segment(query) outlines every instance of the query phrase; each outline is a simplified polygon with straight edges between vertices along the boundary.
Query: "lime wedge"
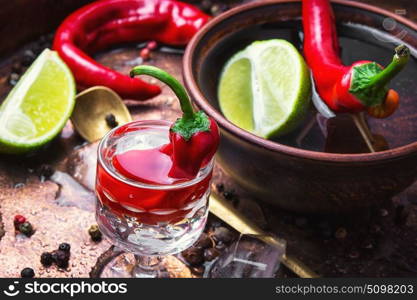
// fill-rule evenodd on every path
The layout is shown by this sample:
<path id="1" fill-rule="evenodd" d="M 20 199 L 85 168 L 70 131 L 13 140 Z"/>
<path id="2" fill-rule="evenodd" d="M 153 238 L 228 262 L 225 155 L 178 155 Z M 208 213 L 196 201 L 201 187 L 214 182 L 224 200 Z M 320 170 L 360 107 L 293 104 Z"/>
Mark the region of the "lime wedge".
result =
<path id="1" fill-rule="evenodd" d="M 292 44 L 284 40 L 273 39 L 264 41 L 256 41 L 240 52 L 234 55 L 226 64 L 222 72 L 218 89 L 219 105 L 226 118 L 236 125 L 261 137 L 270 138 L 283 135 L 293 130 L 302 122 L 310 106 L 311 83 L 308 69 L 302 57 Z"/>
<path id="2" fill-rule="evenodd" d="M 25 73 L 17 84 L 11 91 L 0 107 L 0 152 L 14 154 L 24 153 L 36 149 L 52 140 L 61 130 L 70 116 L 74 106 L 75 100 L 75 83 L 71 72 L 64 62 L 60 58 L 57 53 L 46 48 Z"/>

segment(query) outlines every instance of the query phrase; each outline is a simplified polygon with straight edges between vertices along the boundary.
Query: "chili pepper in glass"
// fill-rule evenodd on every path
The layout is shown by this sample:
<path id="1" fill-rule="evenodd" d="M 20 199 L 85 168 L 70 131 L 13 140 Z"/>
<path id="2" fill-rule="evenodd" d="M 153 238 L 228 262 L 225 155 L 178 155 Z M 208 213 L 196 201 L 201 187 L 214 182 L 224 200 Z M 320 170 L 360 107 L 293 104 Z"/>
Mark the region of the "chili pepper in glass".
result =
<path id="1" fill-rule="evenodd" d="M 387 87 L 388 83 L 404 68 L 410 58 L 410 51 L 404 44 L 395 48 L 395 54 L 391 63 L 385 68 L 375 62 L 369 61 L 358 61 L 349 66 L 345 66 L 340 58 L 340 50 L 335 23 L 335 17 L 329 0 L 303 0 L 302 9 L 304 36 L 304 54 L 313 75 L 318 93 L 324 102 L 336 113 L 357 113 L 366 111 L 371 116 L 377 118 L 385 118 L 394 113 L 400 103 L 398 93 Z"/>
<path id="2" fill-rule="evenodd" d="M 171 46 L 185 46 L 196 32 L 209 20 L 208 16 L 192 5 L 173 0 L 102 0 L 94 2 L 79 9 L 66 18 L 57 30 L 54 38 L 53 47 L 70 68 L 73 73 L 79 87 L 84 88 L 99 85 L 106 86 L 112 89 L 124 98 L 143 100 L 156 96 L 161 92 L 159 87 L 141 80 L 131 78 L 102 65 L 92 59 L 90 55 L 119 44 L 141 42 L 150 40 Z"/>
<path id="3" fill-rule="evenodd" d="M 99 144 L 96 186 L 97 201 L 96 218 L 101 232 L 117 246 L 126 251 L 135 254 L 136 261 L 134 266 L 126 266 L 126 270 L 131 270 L 130 276 L 139 277 L 171 277 L 165 267 L 163 256 L 179 253 L 192 245 L 198 238 L 204 229 L 208 212 L 208 200 L 215 154 L 219 141 L 219 132 L 216 123 L 201 112 L 194 112 L 187 93 L 180 83 L 163 70 L 148 66 L 140 66 L 133 69 L 131 75 L 147 74 L 155 77 L 170 85 L 180 101 L 184 116 L 173 123 L 163 120 L 135 121 L 115 128 L 106 135 Z"/>

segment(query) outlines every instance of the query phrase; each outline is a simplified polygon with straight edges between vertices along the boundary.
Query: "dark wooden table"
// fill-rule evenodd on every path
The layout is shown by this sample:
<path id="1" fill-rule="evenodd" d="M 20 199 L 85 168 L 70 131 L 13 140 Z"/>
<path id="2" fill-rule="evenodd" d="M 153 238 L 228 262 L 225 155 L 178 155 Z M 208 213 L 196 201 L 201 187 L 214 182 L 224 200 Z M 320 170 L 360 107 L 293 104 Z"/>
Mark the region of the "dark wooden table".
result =
<path id="1" fill-rule="evenodd" d="M 88 277 L 91 269 L 96 265 L 98 257 L 110 247 L 109 242 L 94 243 L 90 240 L 87 230 L 90 225 L 95 223 L 93 209 L 94 200 L 93 185 L 96 144 L 86 144 L 73 130 L 70 121 L 59 137 L 46 149 L 34 156 L 21 158 L 0 156 L 0 277 L 18 277 L 21 269 L 25 267 L 33 267 L 38 277 Z M 235 206 L 265 229 L 273 232 L 288 241 L 288 251 L 323 276 L 342 277 L 356 277 L 363 276 L 380 277 L 413 276 L 417 275 L 417 184 L 393 199 L 385 201 L 380 208 L 347 216 L 305 216 L 292 214 L 254 201 L 222 172 L 221 168 L 217 165 L 213 189 L 232 202 Z M 135 119 L 163 119 L 174 120 L 179 114 L 178 106 L 170 91 L 164 88 L 161 95 L 145 103 L 128 102 L 129 108 Z M 54 250 L 63 240 L 72 244 L 70 267 L 66 271 L 53 267 L 46 269 L 41 266 L 39 259 L 41 252 Z M 137 49 L 127 48 L 97 58 L 103 63 L 125 72 L 137 61 Z M 417 7 L 414 0 L 387 1 L 365 0 L 364 2 L 373 4 L 401 14 L 417 22 Z M 27 44 L 2 59 L 0 67 L 0 94 L 4 97 L 10 88 L 7 83 L 13 60 L 31 45 Z M 177 76 L 181 76 L 181 55 L 160 53 L 153 58 L 151 63 L 164 68 Z M 37 230 L 31 239 L 14 233 L 13 216 L 17 214 L 25 214 Z M 51 179 L 45 180 L 40 175 L 45 165 L 53 167 L 56 171 Z M 182 271 L 175 275 L 183 277 L 193 276 L 189 270 L 173 257 L 172 265 L 182 266 Z M 295 276 L 284 268 L 280 272 L 280 276 Z M 10 3 L 3 12 L 14 13 Z M 233 6 L 241 1 L 233 1 Z M 189 1 L 199 4 L 201 1 Z"/>

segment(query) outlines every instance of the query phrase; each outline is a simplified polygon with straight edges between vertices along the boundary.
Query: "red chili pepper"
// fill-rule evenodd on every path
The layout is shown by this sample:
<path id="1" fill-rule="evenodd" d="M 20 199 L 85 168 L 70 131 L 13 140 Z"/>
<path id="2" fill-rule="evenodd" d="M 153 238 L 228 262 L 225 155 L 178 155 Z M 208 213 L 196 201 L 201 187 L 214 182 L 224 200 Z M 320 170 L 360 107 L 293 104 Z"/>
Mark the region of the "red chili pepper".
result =
<path id="1" fill-rule="evenodd" d="M 104 85 L 114 90 L 123 97 L 142 100 L 155 96 L 160 93 L 160 88 L 138 79 L 133 79 L 97 63 L 87 53 L 92 54 L 116 44 L 152 40 L 173 46 L 185 46 L 195 33 L 208 21 L 209 17 L 191 5 L 172 0 L 101 0 L 83 7 L 67 17 L 58 29 L 54 40 L 53 47 L 68 65 L 72 71 L 80 87 L 87 87 L 97 85 Z"/>
<path id="2" fill-rule="evenodd" d="M 370 115 L 382 118 L 390 116 L 398 106 L 399 98 L 388 92 L 387 83 L 402 70 L 408 61 L 411 52 L 405 45 L 401 45 L 396 48 L 393 60 L 385 69 L 377 63 L 369 61 L 358 61 L 349 66 L 343 64 L 339 56 L 340 49 L 336 29 L 334 15 L 329 0 L 303 0 L 303 7 L 302 11 L 304 32 L 304 52 L 307 62 L 311 69 L 319 94 L 329 107 L 336 112 L 344 112 L 355 113 L 367 110 Z"/>
<path id="3" fill-rule="evenodd" d="M 202 110 L 194 112 L 188 94 L 182 85 L 168 73 L 158 68 L 151 66 L 139 66 L 132 69 L 131 76 L 140 75 L 148 75 L 157 78 L 169 86 L 178 97 L 183 115 L 171 126 L 170 133 L 170 144 L 164 146 L 161 150 L 171 156 L 173 163 L 173 168 L 171 169 L 170 176 L 176 178 L 194 178 L 200 169 L 209 163 L 217 150 L 219 143 L 219 130 L 215 121 L 207 116 Z"/>

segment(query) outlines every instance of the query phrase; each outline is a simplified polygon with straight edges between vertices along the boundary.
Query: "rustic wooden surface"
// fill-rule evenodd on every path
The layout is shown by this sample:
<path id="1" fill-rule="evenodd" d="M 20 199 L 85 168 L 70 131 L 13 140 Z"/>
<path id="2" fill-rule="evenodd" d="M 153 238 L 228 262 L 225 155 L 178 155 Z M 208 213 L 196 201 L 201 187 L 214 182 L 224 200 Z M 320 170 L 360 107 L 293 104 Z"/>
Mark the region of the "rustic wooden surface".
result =
<path id="1" fill-rule="evenodd" d="M 87 233 L 88 226 L 95 223 L 93 211 L 94 194 L 91 190 L 93 185 L 95 145 L 86 145 L 68 123 L 60 135 L 49 147 L 30 157 L 20 157 L 0 156 L 0 277 L 18 277 L 21 269 L 25 267 L 33 267 L 38 277 L 88 277 L 99 256 L 111 246 L 109 242 L 92 243 Z M 331 216 L 311 217 L 292 214 L 254 202 L 217 167 L 213 187 L 217 191 L 220 183 L 225 187 L 221 194 L 232 201 L 237 207 L 267 230 L 274 232 L 288 241 L 288 251 L 300 259 L 322 275 L 340 277 L 370 276 L 374 277 L 415 276 L 417 271 L 417 183 L 395 199 L 386 201 L 381 208 L 359 213 L 354 216 Z M 164 87 L 162 95 L 145 103 L 127 102 L 135 119 L 163 119 L 174 120 L 179 114 L 178 106 L 172 94 Z M 55 250 L 59 243 L 64 241 L 72 244 L 70 266 L 66 271 L 53 267 L 44 270 L 39 261 L 41 252 Z M 137 49 L 130 48 L 114 52 L 98 58 L 104 63 L 125 72 L 138 61 Z M 417 7 L 413 0 L 390 1 L 366 0 L 366 2 L 403 14 L 417 22 Z M 155 56 L 150 63 L 163 67 L 180 78 L 181 73 L 181 55 L 161 53 Z M 14 214 L 24 214 L 35 227 L 36 233 L 30 238 L 14 234 L 13 219 Z M 14 57 L 24 50 L 25 45 L 12 55 L 4 58 L 0 68 L 0 93 L 2 100 L 10 88 L 6 82 Z M 51 180 L 43 180 L 39 175 L 39 167 L 44 164 L 52 165 L 57 171 Z M 294 276 L 289 271 L 282 269 L 280 276 Z M 185 269 L 176 276 L 190 276 L 189 270 Z M 13 12 L 12 4 L 8 4 L 7 11 Z"/>

